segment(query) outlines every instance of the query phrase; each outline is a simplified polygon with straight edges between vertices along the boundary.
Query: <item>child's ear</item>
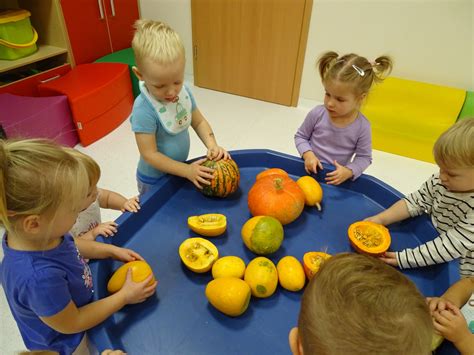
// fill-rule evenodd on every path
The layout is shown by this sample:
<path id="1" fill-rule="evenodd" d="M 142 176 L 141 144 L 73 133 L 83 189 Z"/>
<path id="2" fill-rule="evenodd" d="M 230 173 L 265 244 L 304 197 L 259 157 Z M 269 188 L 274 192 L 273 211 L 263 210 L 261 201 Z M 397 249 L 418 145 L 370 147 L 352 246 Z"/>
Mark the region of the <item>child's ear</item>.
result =
<path id="1" fill-rule="evenodd" d="M 291 351 L 293 355 L 304 355 L 303 350 L 298 331 L 298 327 L 295 327 L 290 330 L 289 337 L 289 343 Z"/>
<path id="2" fill-rule="evenodd" d="M 35 234 L 39 232 L 40 230 L 40 216 L 38 215 L 29 215 L 23 219 L 22 224 L 23 229 L 26 233 Z"/>
<path id="3" fill-rule="evenodd" d="M 359 101 L 361 104 L 363 100 L 367 97 L 367 93 L 362 93 L 359 97 Z"/>
<path id="4" fill-rule="evenodd" d="M 132 70 L 136 76 L 140 81 L 143 81 L 143 77 L 139 70 L 135 65 L 134 67 L 133 65 Z"/>

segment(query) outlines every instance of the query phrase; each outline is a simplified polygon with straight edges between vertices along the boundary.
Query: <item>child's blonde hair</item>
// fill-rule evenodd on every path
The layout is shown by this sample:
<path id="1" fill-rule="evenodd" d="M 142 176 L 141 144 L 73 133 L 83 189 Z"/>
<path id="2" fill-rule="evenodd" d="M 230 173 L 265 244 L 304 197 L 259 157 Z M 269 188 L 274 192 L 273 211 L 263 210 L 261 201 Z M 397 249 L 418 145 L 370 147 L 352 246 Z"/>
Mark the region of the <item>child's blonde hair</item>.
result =
<path id="1" fill-rule="evenodd" d="M 371 87 L 374 82 L 381 82 L 392 70 L 393 63 L 390 57 L 386 56 L 377 57 L 372 64 L 365 58 L 353 53 L 340 56 L 335 52 L 331 51 L 323 54 L 317 61 L 317 65 L 323 84 L 329 80 L 339 81 L 344 83 L 348 83 L 352 85 L 357 95 L 369 92 Z"/>
<path id="2" fill-rule="evenodd" d="M 421 355 L 430 353 L 432 335 L 434 330 L 430 314 L 424 298 L 413 283 L 398 271 L 375 258 L 353 253 L 344 253 L 333 256 L 325 263 L 307 286 L 302 299 L 298 325 L 298 330 L 304 354 L 371 354 L 386 355 L 390 354 Z"/>
<path id="3" fill-rule="evenodd" d="M 75 149 L 71 148 L 63 148 L 82 164 L 83 164 L 87 172 L 88 176 L 89 184 L 89 188 L 96 186 L 100 178 L 101 174 L 100 166 L 98 164 L 93 158 Z"/>
<path id="4" fill-rule="evenodd" d="M 178 34 L 170 27 L 164 23 L 151 20 L 141 19 L 136 21 L 134 26 L 136 30 L 132 42 L 132 46 L 134 53 L 136 62 L 138 67 L 142 63 L 143 59 L 148 59 L 161 64 L 167 64 L 172 63 L 181 58 L 185 59 L 185 52 L 183 44 Z"/>
<path id="5" fill-rule="evenodd" d="M 9 233 L 14 232 L 15 223 L 18 219 L 29 215 L 50 213 L 55 214 L 58 209 L 66 204 L 73 211 L 80 210 L 89 190 L 87 173 L 83 165 L 61 147 L 51 141 L 42 139 L 31 139 L 27 140 L 0 140 L 0 223 Z"/>
<path id="6" fill-rule="evenodd" d="M 457 122 L 442 134 L 435 143 L 433 150 L 434 157 L 436 162 L 450 168 L 474 168 L 474 118 L 467 118 Z"/>

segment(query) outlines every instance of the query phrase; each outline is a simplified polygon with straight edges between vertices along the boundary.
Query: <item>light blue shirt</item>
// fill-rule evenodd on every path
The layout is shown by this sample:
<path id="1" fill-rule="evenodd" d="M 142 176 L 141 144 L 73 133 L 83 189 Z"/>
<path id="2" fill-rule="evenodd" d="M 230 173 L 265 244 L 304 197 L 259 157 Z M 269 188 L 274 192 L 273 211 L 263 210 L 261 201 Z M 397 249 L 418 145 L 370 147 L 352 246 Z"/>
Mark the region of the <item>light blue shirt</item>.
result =
<path id="1" fill-rule="evenodd" d="M 188 129 L 176 134 L 169 133 L 163 126 L 160 119 L 159 114 L 145 95 L 142 92 L 135 100 L 130 120 L 132 127 L 132 131 L 136 133 L 141 133 L 154 134 L 158 151 L 170 158 L 177 161 L 183 161 L 187 160 L 190 148 L 190 139 Z M 149 164 L 140 155 L 137 171 L 137 178 L 142 182 L 148 184 L 155 184 L 165 173 L 155 168 Z M 192 104 L 191 111 L 192 113 L 196 108 L 195 100 L 189 88 L 183 85 L 183 89 L 190 99 Z"/>

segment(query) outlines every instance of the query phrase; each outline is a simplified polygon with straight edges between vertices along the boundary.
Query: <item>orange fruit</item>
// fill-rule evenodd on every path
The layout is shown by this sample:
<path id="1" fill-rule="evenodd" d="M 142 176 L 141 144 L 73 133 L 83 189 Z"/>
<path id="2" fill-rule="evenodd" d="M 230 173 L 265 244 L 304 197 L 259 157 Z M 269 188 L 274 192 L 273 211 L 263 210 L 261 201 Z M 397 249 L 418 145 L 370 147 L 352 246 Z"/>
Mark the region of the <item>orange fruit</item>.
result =
<path id="1" fill-rule="evenodd" d="M 242 259 L 236 256 L 226 256 L 221 258 L 220 258 L 213 264 L 212 269 L 212 274 L 214 279 L 221 277 L 234 277 L 242 279 L 244 275 L 245 269 L 246 268 L 245 263 Z"/>
<path id="2" fill-rule="evenodd" d="M 135 282 L 140 282 L 144 280 L 151 274 L 153 274 L 151 267 L 145 261 L 141 260 L 137 260 L 126 263 L 118 268 L 114 273 L 110 279 L 107 285 L 107 289 L 110 293 L 114 293 L 121 289 L 125 282 L 128 269 L 131 268 L 132 270 L 132 280 Z M 153 284 L 155 281 L 154 275 L 150 281 L 149 285 Z"/>
<path id="3" fill-rule="evenodd" d="M 273 217 L 267 216 L 256 216 L 249 219 L 242 227 L 241 234 L 244 243 L 253 253 L 260 255 L 267 255 L 276 252 L 280 247 L 283 241 L 284 235 L 283 227 L 279 220 Z"/>
<path id="4" fill-rule="evenodd" d="M 309 281 L 319 270 L 319 269 L 323 262 L 331 257 L 332 256 L 328 254 L 323 252 L 308 252 L 304 254 L 303 259 L 303 265 L 305 273 Z"/>
<path id="5" fill-rule="evenodd" d="M 295 257 L 291 256 L 285 256 L 278 262 L 277 267 L 279 281 L 281 286 L 286 289 L 290 291 L 299 291 L 304 287 L 306 279 L 305 274 L 303 267 L 299 261 Z"/>
<path id="6" fill-rule="evenodd" d="M 245 272 L 244 279 L 249 285 L 253 296 L 261 298 L 266 298 L 271 296 L 275 292 L 278 282 L 278 276 L 276 267 L 270 259 L 263 257 L 257 257 L 249 263 Z"/>
<path id="7" fill-rule="evenodd" d="M 202 238 L 197 237 L 195 238 L 189 238 L 182 242 L 179 248 L 179 254 L 182 261 L 188 269 L 197 273 L 203 273 L 209 271 L 214 263 L 218 258 L 218 248 L 211 242 Z"/>

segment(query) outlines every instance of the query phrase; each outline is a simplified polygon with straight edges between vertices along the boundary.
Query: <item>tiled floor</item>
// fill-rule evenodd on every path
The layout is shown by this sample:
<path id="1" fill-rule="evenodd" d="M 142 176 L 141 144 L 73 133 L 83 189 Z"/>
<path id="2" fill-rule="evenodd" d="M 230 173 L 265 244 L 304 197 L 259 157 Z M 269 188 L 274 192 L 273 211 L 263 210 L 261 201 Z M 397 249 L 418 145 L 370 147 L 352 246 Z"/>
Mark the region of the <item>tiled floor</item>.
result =
<path id="1" fill-rule="evenodd" d="M 198 88 L 193 89 L 198 106 L 210 123 L 220 144 L 228 150 L 259 148 L 266 148 L 290 154 L 297 155 L 293 140 L 293 135 L 310 109 L 318 103 L 302 101 L 297 109 Z M 138 152 L 128 120 L 106 137 L 86 148 L 78 146 L 78 149 L 90 155 L 97 160 L 102 170 L 102 177 L 98 186 L 119 192 L 126 196 L 137 195 L 135 174 Z M 418 188 L 424 180 L 437 170 L 436 165 L 377 151 L 373 152 L 373 163 L 365 172 L 378 178 L 405 194 Z M 25 349 L 14 320 L 11 315 L 3 292 L 0 292 L 0 354 L 12 354 Z M 206 149 L 191 129 L 191 145 L 190 158 L 205 155 Z M 115 211 L 103 210 L 103 221 L 115 219 L 119 214 Z M 0 250 L 0 258 L 4 256 Z"/>

